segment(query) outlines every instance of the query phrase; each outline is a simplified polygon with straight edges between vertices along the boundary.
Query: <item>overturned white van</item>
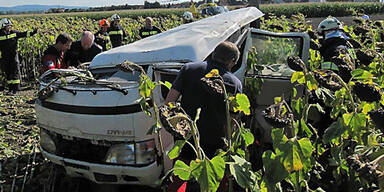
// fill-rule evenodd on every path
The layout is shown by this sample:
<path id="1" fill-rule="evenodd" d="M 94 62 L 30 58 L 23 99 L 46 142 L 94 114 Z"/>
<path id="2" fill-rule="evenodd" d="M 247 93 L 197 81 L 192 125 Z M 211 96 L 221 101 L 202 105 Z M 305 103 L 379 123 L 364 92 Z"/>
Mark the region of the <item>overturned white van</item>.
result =
<path id="1" fill-rule="evenodd" d="M 233 70 L 234 74 L 243 81 L 247 78 L 262 78 L 264 82 L 261 94 L 256 98 L 249 98 L 257 101 L 258 109 L 263 109 L 273 102 L 273 97 L 283 94 L 289 95 L 292 89 L 289 79 L 293 71 L 286 65 L 286 57 L 291 55 L 300 56 L 305 62 L 308 58 L 309 44 L 309 36 L 303 33 L 274 33 L 251 28 L 251 24 L 263 15 L 257 8 L 245 8 L 228 12 L 177 27 L 173 29 L 97 55 L 86 70 L 50 70 L 43 74 L 40 79 L 41 89 L 50 86 L 55 90 L 50 97 L 36 100 L 37 123 L 41 130 L 41 150 L 44 156 L 56 164 L 64 167 L 67 174 L 76 177 L 84 177 L 98 183 L 121 184 L 135 184 L 156 187 L 156 181 L 172 166 L 172 162 L 167 158 L 162 165 L 158 163 L 159 146 L 155 136 L 145 134 L 155 121 L 142 112 L 139 104 L 140 96 L 138 91 L 139 81 L 139 73 L 123 72 L 115 66 L 127 60 L 141 65 L 152 79 L 172 82 L 181 66 L 188 62 L 206 60 L 218 44 L 226 40 L 233 42 L 239 47 L 241 54 L 238 64 Z M 248 55 L 253 46 L 258 52 L 257 65 L 263 66 L 261 71 L 247 71 Z M 162 131 L 164 152 L 169 151 L 173 145 L 172 136 Z M 266 58 L 263 54 L 279 46 L 285 46 L 289 44 L 290 49 L 281 53 L 277 53 Z M 63 79 L 57 78 L 57 73 L 65 73 L 82 74 L 93 77 L 97 81 L 88 81 L 75 75 L 68 75 Z M 161 87 L 156 90 L 156 102 L 161 105 L 168 90 Z M 264 122 L 260 122 L 262 129 L 269 130 L 268 125 Z M 268 131 L 264 131 L 266 140 L 268 140 Z"/>

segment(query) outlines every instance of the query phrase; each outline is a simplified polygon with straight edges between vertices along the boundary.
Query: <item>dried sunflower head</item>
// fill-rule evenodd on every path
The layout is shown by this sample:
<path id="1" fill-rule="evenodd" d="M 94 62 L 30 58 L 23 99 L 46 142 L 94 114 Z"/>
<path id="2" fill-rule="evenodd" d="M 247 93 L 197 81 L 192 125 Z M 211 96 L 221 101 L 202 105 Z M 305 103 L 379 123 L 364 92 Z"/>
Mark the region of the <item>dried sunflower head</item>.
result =
<path id="1" fill-rule="evenodd" d="M 291 117 L 293 117 L 293 114 L 284 109 L 282 103 L 278 103 L 270 106 L 261 112 L 267 122 L 272 126 L 276 128 L 283 128 L 289 126 L 291 123 Z"/>
<path id="2" fill-rule="evenodd" d="M 380 101 L 381 97 L 381 95 L 380 90 L 373 85 L 368 84 L 360 82 L 355 82 L 355 84 L 352 91 L 360 100 L 370 102 Z"/>
<path id="3" fill-rule="evenodd" d="M 205 77 L 201 78 L 201 81 L 204 89 L 213 96 L 221 100 L 225 99 L 224 98 L 224 90 L 222 86 L 224 83 L 222 79 L 219 74 L 218 70 L 217 69 L 213 69 L 210 73 L 208 73 Z"/>
<path id="4" fill-rule="evenodd" d="M 369 112 L 368 113 L 371 118 L 374 125 L 381 130 L 384 131 L 384 110 L 382 109 L 377 109 L 373 110 Z"/>
<path id="5" fill-rule="evenodd" d="M 296 56 L 290 56 L 288 57 L 287 58 L 287 63 L 289 67 L 293 70 L 298 71 L 303 71 L 303 67 L 301 67 L 305 65 L 303 61 L 302 61 L 300 57 Z"/>
<path id="6" fill-rule="evenodd" d="M 372 64 L 372 62 L 375 57 L 371 51 L 364 51 L 360 49 L 359 49 L 357 50 L 356 51 L 356 56 L 359 61 L 359 63 L 360 63 L 366 66 L 370 64 L 371 62 Z"/>
<path id="7" fill-rule="evenodd" d="M 186 139 L 189 135 L 191 131 L 190 123 L 190 119 L 183 109 L 181 107 L 179 103 L 169 103 L 168 105 L 164 105 L 159 107 L 160 116 L 160 120 L 164 128 L 176 138 L 179 139 Z"/>
<path id="8" fill-rule="evenodd" d="M 315 71 L 314 72 L 314 76 L 317 82 L 323 87 L 333 91 L 336 91 L 342 88 L 342 86 L 339 82 L 335 81 L 332 77 L 332 73 L 334 73 L 330 70 L 317 70 Z"/>

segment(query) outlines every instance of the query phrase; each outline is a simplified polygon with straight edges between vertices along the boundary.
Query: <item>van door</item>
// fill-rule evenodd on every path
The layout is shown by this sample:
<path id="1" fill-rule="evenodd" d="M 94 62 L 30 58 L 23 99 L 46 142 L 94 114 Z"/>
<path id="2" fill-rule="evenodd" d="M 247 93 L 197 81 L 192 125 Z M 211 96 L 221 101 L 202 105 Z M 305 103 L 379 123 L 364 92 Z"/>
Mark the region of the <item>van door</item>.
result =
<path id="1" fill-rule="evenodd" d="M 309 36 L 305 33 L 277 33 L 256 29 L 251 29 L 247 43 L 248 52 L 248 56 L 247 60 L 248 66 L 243 83 L 244 87 L 244 92 L 246 92 L 249 98 L 257 120 L 256 127 L 251 127 L 254 129 L 262 128 L 255 134 L 259 135 L 259 139 L 264 142 L 269 143 L 271 142 L 271 126 L 266 122 L 261 114 L 263 110 L 274 102 L 274 98 L 284 96 L 285 100 L 291 98 L 293 91 L 293 85 L 289 82 L 294 71 L 287 66 L 287 56 L 299 56 L 306 64 L 309 56 Z"/>

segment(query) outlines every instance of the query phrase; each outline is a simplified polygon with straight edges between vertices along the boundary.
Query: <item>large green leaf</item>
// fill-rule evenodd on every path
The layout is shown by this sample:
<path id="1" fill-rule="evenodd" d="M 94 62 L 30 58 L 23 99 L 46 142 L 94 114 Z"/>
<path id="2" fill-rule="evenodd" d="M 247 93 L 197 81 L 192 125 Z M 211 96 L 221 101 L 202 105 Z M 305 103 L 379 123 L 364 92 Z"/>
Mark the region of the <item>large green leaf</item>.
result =
<path id="1" fill-rule="evenodd" d="M 245 143 L 245 147 L 246 147 L 253 143 L 254 141 L 254 137 L 250 130 L 242 127 L 240 130 L 240 135 L 244 141 Z"/>
<path id="2" fill-rule="evenodd" d="M 174 165 L 174 175 L 178 176 L 180 179 L 185 180 L 190 180 L 192 175 L 191 176 L 192 169 L 182 161 L 178 160 L 177 160 Z"/>
<path id="3" fill-rule="evenodd" d="M 269 150 L 263 153 L 262 159 L 265 170 L 265 173 L 263 177 L 265 178 L 266 184 L 269 188 L 274 188 L 276 183 L 277 183 L 288 177 L 289 174 L 280 161 L 280 158 L 275 155 L 276 154 Z"/>
<path id="4" fill-rule="evenodd" d="M 353 71 L 352 70 L 352 74 L 351 72 L 353 78 L 356 79 L 369 81 L 372 80 L 373 76 L 370 72 L 362 69 L 357 69 Z"/>
<path id="5" fill-rule="evenodd" d="M 301 118 L 301 120 L 300 124 L 297 125 L 297 126 L 301 125 L 302 130 L 306 133 L 308 137 L 311 137 L 313 133 L 312 132 L 307 125 L 303 118 Z"/>
<path id="6" fill-rule="evenodd" d="M 140 95 L 144 98 L 149 98 L 152 91 L 156 86 L 156 83 L 151 81 L 147 76 L 143 75 L 141 75 L 141 82 L 139 87 L 139 91 Z"/>
<path id="7" fill-rule="evenodd" d="M 237 106 L 234 108 L 234 112 L 240 111 L 244 113 L 245 115 L 249 115 L 250 113 L 250 103 L 247 96 L 244 94 L 236 94 L 236 98 Z"/>
<path id="8" fill-rule="evenodd" d="M 304 166 L 304 170 L 306 171 L 310 169 L 312 166 L 311 161 L 311 157 L 313 150 L 312 144 L 311 141 L 307 138 L 303 138 L 297 141 L 297 142 L 299 146 L 300 152 L 299 150 L 301 160 L 302 160 Z"/>
<path id="9" fill-rule="evenodd" d="M 317 82 L 311 74 L 307 74 L 306 78 L 307 80 L 306 82 L 308 90 L 310 91 L 315 90 L 318 88 L 318 84 Z"/>
<path id="10" fill-rule="evenodd" d="M 281 153 L 283 164 L 286 170 L 290 173 L 294 171 L 298 171 L 302 169 L 303 168 L 303 164 L 301 160 L 298 147 L 300 147 L 298 145 L 291 141 L 290 141 L 280 146 L 279 150 Z"/>
<path id="11" fill-rule="evenodd" d="M 345 113 L 347 114 L 343 114 L 343 118 L 345 125 L 349 127 L 350 128 L 349 131 L 351 131 L 353 135 L 358 136 L 360 135 L 360 132 L 363 127 L 366 127 L 367 119 L 367 115 L 366 115 L 363 113 Z"/>
<path id="12" fill-rule="evenodd" d="M 230 157 L 236 162 L 229 164 L 229 166 L 231 174 L 235 179 L 238 184 L 243 188 L 246 188 L 252 190 L 250 191 L 255 191 L 259 188 L 257 183 L 257 179 L 256 176 L 252 170 L 251 164 L 244 159 L 236 155 Z"/>
<path id="13" fill-rule="evenodd" d="M 177 140 L 174 145 L 172 149 L 169 151 L 168 156 L 171 158 L 169 159 L 174 159 L 178 157 L 179 156 L 181 151 L 183 147 L 186 142 L 185 140 Z"/>
<path id="14" fill-rule="evenodd" d="M 225 163 L 224 159 L 220 156 L 216 156 L 211 160 L 210 160 L 206 158 L 203 160 L 199 160 L 193 161 L 192 160 L 190 165 L 192 170 L 192 174 L 196 179 L 200 185 L 202 191 L 216 191 L 224 175 L 225 167 Z"/>
<path id="15" fill-rule="evenodd" d="M 297 71 L 293 73 L 291 79 L 291 83 L 295 83 L 296 81 L 300 84 L 303 84 L 305 81 L 305 77 L 303 72 Z"/>
<path id="16" fill-rule="evenodd" d="M 325 131 L 323 137 L 323 142 L 326 144 L 333 142 L 334 142 L 334 140 L 340 137 L 346 130 L 344 125 L 343 124 L 342 120 L 339 118 L 337 121 L 332 123 Z"/>
<path id="17" fill-rule="evenodd" d="M 367 119 L 365 114 L 361 113 L 355 113 L 353 116 L 352 121 L 351 119 L 350 125 L 352 129 L 352 130 L 355 134 L 355 135 L 359 134 L 361 129 L 365 127 L 366 127 L 366 123 Z"/>
<path id="18" fill-rule="evenodd" d="M 275 148 L 279 148 L 279 145 L 282 144 L 283 144 L 288 141 L 288 139 L 284 134 L 284 130 L 282 129 L 276 128 L 272 130 L 272 134 L 270 135 L 272 135 L 273 147 Z"/>

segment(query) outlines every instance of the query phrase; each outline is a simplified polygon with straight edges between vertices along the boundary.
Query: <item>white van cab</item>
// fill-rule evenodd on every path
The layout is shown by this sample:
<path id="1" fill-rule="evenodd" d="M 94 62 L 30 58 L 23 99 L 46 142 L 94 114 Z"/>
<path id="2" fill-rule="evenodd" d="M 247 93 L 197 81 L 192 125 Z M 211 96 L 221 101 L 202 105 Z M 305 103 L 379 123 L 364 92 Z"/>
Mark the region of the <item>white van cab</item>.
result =
<path id="1" fill-rule="evenodd" d="M 50 70 L 43 74 L 40 79 L 41 89 L 48 86 L 53 88 L 52 95 L 46 98 L 39 98 L 36 103 L 37 121 L 41 131 L 40 144 L 43 155 L 52 162 L 63 167 L 68 175 L 75 177 L 83 177 L 97 183 L 114 184 L 132 184 L 156 187 L 158 179 L 172 167 L 172 161 L 166 158 L 163 163 L 158 162 L 159 145 L 155 136 L 145 134 L 155 121 L 141 110 L 139 103 L 140 97 L 138 89 L 139 83 L 139 72 L 125 72 L 118 69 L 116 65 L 127 60 L 140 65 L 146 70 L 148 76 L 154 80 L 159 80 L 172 82 L 181 66 L 185 63 L 206 60 L 218 44 L 226 40 L 233 42 L 237 45 L 241 52 L 241 58 L 232 72 L 241 80 L 261 78 L 264 82 L 261 93 L 257 98 L 249 98 L 257 101 L 257 109 L 261 110 L 273 102 L 273 98 L 282 94 L 289 95 L 293 89 L 289 79 L 293 71 L 286 65 L 286 58 L 292 55 L 301 57 L 306 63 L 309 52 L 309 36 L 303 33 L 275 33 L 252 28 L 252 23 L 264 15 L 258 9 L 251 7 L 236 10 L 217 15 L 177 27 L 168 31 L 102 53 L 96 56 L 90 64 L 87 70 Z M 248 54 L 255 46 L 258 70 L 248 70 Z M 173 140 L 170 134 L 161 132 L 165 154 L 173 147 Z M 158 87 L 155 94 L 155 101 L 161 105 L 168 90 L 163 87 Z M 266 134 L 264 138 L 268 142 L 268 124 L 260 121 L 261 128 Z M 78 77 L 82 74 L 97 79 L 92 81 Z M 58 78 L 57 73 L 66 74 L 65 78 Z M 78 74 L 72 76 L 68 74 Z"/>

